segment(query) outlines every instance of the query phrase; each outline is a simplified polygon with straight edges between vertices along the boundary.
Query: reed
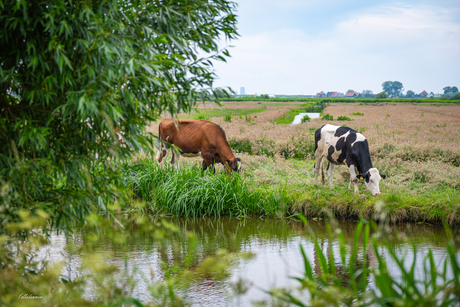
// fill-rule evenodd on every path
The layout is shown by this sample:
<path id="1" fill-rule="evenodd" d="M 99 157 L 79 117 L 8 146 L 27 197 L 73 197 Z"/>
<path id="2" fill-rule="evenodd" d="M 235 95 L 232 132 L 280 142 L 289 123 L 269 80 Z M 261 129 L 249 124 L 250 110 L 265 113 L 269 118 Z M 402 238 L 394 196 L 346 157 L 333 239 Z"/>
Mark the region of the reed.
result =
<path id="1" fill-rule="evenodd" d="M 330 248 L 326 250 L 321 248 L 313 231 L 309 226 L 311 236 L 315 244 L 315 251 L 316 265 L 312 266 L 302 246 L 300 246 L 304 264 L 304 275 L 292 279 L 299 281 L 299 286 L 288 289 L 272 289 L 268 292 L 271 296 L 273 305 L 287 304 L 292 306 L 460 306 L 460 263 L 456 254 L 457 250 L 452 234 L 446 226 L 446 233 L 450 240 L 445 249 L 447 256 L 441 264 L 435 263 L 431 248 L 423 259 L 423 268 L 416 269 L 417 250 L 414 245 L 412 249 L 413 254 L 411 258 L 406 255 L 400 256 L 397 249 L 389 243 L 388 236 L 394 235 L 385 230 L 385 226 L 379 228 L 376 223 L 371 223 L 375 233 L 371 235 L 371 224 L 361 221 L 356 228 L 354 239 L 350 247 L 346 245 L 342 231 L 326 223 L 330 239 L 329 242 L 338 241 L 338 249 Z M 300 216 L 304 221 L 308 227 L 308 222 L 304 217 Z M 374 264 L 370 263 L 370 258 L 374 258 Z M 334 250 L 338 250 L 338 255 L 334 255 Z M 390 263 L 393 269 L 389 271 Z M 374 284 L 370 285 L 373 279 Z"/>
<path id="2" fill-rule="evenodd" d="M 285 216 L 289 209 L 290 200 L 282 188 L 274 191 L 253 182 L 238 173 L 227 175 L 223 172 L 217 171 L 214 175 L 212 170 L 204 171 L 196 165 L 190 165 L 183 167 L 179 172 L 171 167 L 161 168 L 155 160 L 147 158 L 140 159 L 135 162 L 128 163 L 123 166 L 123 172 L 125 176 L 122 180 L 126 186 L 130 187 L 133 192 L 134 199 L 146 201 L 148 210 L 156 214 L 170 214 L 176 216 L 194 217 L 201 216 L 247 216 L 251 215 L 266 216 Z M 124 209 L 131 209 L 129 205 Z"/>

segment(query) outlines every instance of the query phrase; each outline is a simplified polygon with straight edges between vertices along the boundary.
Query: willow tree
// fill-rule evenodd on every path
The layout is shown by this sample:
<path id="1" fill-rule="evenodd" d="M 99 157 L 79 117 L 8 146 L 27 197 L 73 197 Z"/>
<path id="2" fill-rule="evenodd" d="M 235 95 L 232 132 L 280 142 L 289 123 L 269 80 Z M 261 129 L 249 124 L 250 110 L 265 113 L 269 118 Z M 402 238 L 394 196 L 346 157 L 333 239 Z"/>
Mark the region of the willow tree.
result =
<path id="1" fill-rule="evenodd" d="M 197 92 L 206 88 L 211 95 L 215 76 L 211 67 L 214 60 L 223 61 L 230 55 L 226 49 L 219 49 L 219 42 L 237 38 L 235 3 L 225 0 L 126 1 L 120 0 L 34 0 L 0 1 L 0 233 L 6 224 L 18 220 L 19 209 L 34 211 L 41 209 L 50 215 L 50 220 L 55 227 L 66 227 L 83 221 L 90 212 L 108 211 L 107 206 L 123 199 L 124 193 L 115 180 L 119 178 L 116 163 L 133 153 L 151 148 L 152 137 L 143 128 L 165 111 L 173 114 L 190 111 L 196 103 Z M 125 145 L 121 146 L 114 131 L 119 131 Z"/>

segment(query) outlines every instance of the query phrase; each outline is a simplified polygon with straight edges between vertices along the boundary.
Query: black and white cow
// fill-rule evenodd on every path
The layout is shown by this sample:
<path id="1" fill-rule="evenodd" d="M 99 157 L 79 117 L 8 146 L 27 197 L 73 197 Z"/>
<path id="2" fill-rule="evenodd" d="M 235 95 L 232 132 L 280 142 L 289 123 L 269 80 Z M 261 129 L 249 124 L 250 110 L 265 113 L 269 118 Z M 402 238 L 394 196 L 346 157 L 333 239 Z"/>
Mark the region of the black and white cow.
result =
<path id="1" fill-rule="evenodd" d="M 364 180 L 366 186 L 374 196 L 380 195 L 379 184 L 381 180 L 387 177 L 381 173 L 373 166 L 369 151 L 368 143 L 366 139 L 363 135 L 348 127 L 341 127 L 328 124 L 323 126 L 315 132 L 315 180 L 318 185 L 318 177 L 320 168 L 321 168 L 323 183 L 324 185 L 323 158 L 329 161 L 327 171 L 329 184 L 332 185 L 333 171 L 335 164 L 340 165 L 345 164 L 349 167 L 350 177 L 349 189 L 351 189 L 351 184 L 354 183 L 354 192 L 358 193 L 358 179 Z"/>

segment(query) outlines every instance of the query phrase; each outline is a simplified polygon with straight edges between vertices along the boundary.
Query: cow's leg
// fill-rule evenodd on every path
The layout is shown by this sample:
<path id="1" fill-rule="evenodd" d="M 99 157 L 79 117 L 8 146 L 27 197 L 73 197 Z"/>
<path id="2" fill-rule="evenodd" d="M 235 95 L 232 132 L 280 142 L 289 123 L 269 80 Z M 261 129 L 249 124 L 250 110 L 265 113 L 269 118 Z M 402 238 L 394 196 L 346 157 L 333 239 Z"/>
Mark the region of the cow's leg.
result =
<path id="1" fill-rule="evenodd" d="M 204 172 L 208 167 L 208 165 L 204 159 L 203 158 L 202 166 Z"/>
<path id="2" fill-rule="evenodd" d="M 315 183 L 318 184 L 318 179 L 320 168 L 322 168 L 323 165 L 322 162 L 323 157 L 317 152 L 315 154 L 315 168 L 314 172 L 315 176 Z M 323 177 L 323 185 L 324 183 L 324 175 Z"/>
<path id="3" fill-rule="evenodd" d="M 164 163 L 162 163 L 165 158 L 166 160 L 167 155 L 169 151 L 163 143 L 158 140 L 157 139 L 158 148 L 158 152 L 156 158 L 162 169 L 164 167 Z"/>
<path id="4" fill-rule="evenodd" d="M 180 154 L 176 153 L 171 149 L 172 153 L 171 165 L 174 166 L 174 169 L 179 170 L 179 162 Z"/>
<path id="5" fill-rule="evenodd" d="M 356 176 L 357 175 L 356 172 L 354 165 L 350 165 L 349 167 L 350 177 L 349 189 L 351 190 L 351 184 L 355 185 L 354 186 L 354 192 L 357 193 L 359 192 L 358 187 L 358 180 Z"/>
<path id="6" fill-rule="evenodd" d="M 173 166 L 174 164 L 174 169 L 176 170 L 180 170 L 179 164 L 180 154 L 176 153 L 172 152 L 173 156 L 171 163 Z"/>
<path id="7" fill-rule="evenodd" d="M 213 168 L 213 172 L 215 173 L 214 161 L 211 155 L 206 155 L 204 156 L 203 157 L 203 170 L 205 170 L 209 167 L 212 166 Z"/>
<path id="8" fill-rule="evenodd" d="M 328 164 L 327 171 L 329 185 L 331 185 L 332 187 L 333 181 L 333 174 L 334 164 L 329 162 Z"/>

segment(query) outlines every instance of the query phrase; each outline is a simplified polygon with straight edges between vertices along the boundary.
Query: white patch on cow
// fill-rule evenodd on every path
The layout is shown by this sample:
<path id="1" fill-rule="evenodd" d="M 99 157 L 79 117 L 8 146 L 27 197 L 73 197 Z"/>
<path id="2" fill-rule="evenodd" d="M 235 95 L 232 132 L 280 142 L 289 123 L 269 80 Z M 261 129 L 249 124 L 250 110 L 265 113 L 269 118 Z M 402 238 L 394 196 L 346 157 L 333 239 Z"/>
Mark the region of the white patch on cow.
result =
<path id="1" fill-rule="evenodd" d="M 199 153 L 182 153 L 181 155 L 184 157 L 194 157 L 201 156 L 201 152 L 197 152 Z"/>
<path id="2" fill-rule="evenodd" d="M 169 137 L 168 135 L 165 140 L 168 141 Z"/>
<path id="3" fill-rule="evenodd" d="M 241 168 L 241 163 L 239 160 L 237 163 L 237 170 L 240 170 Z"/>
<path id="4" fill-rule="evenodd" d="M 372 194 L 372 195 L 376 196 L 380 194 L 379 185 L 381 178 L 379 171 L 375 168 L 372 168 L 368 171 L 370 175 L 369 182 L 365 181 L 365 184 L 366 186 Z"/>
<path id="5" fill-rule="evenodd" d="M 356 133 L 357 139 L 356 138 L 355 142 L 352 143 L 351 146 L 355 146 L 353 145 L 357 142 L 362 142 L 366 140 L 366 139 L 362 134 L 358 133 Z"/>

